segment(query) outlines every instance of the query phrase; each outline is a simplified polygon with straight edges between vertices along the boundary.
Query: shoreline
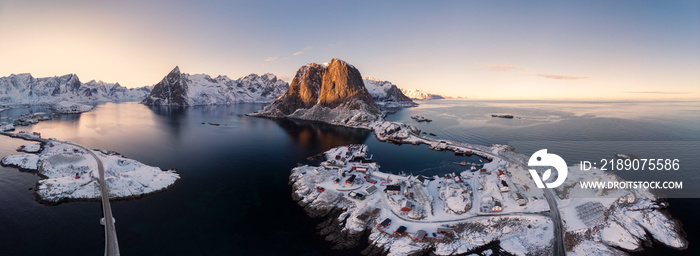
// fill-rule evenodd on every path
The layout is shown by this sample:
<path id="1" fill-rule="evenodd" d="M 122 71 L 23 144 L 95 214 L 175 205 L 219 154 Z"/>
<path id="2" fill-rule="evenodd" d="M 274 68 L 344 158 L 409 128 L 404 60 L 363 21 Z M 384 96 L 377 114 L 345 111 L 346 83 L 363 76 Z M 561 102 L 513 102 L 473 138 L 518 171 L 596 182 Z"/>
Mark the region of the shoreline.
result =
<path id="1" fill-rule="evenodd" d="M 78 144 L 50 139 L 44 139 L 28 133 L 23 134 L 4 132 L 0 132 L 0 134 L 11 138 L 20 139 L 27 141 L 40 142 L 40 150 L 32 153 L 26 153 L 26 155 L 35 155 L 40 157 L 37 160 L 37 169 L 25 168 L 13 163 L 6 164 L 0 161 L 1 166 L 7 166 L 15 168 L 22 172 L 30 173 L 36 175 L 40 178 L 34 184 L 32 188 L 35 201 L 45 205 L 56 205 L 67 202 L 83 202 L 102 201 L 101 195 L 97 194 L 93 197 L 69 197 L 71 196 L 59 197 L 55 200 L 45 198 L 40 195 L 41 186 L 45 184 L 41 181 L 55 180 L 67 177 L 65 176 L 51 178 L 42 172 L 43 168 L 38 164 L 45 160 L 41 160 L 41 154 L 45 153 L 47 143 L 56 143 L 57 147 L 63 144 L 73 146 Z M 138 193 L 134 193 L 127 189 L 132 194 L 119 196 L 119 192 L 121 188 L 115 188 L 114 192 L 114 196 L 108 196 L 109 200 L 123 201 L 137 199 L 146 196 L 166 191 L 171 188 L 180 181 L 180 172 L 175 168 L 166 169 L 159 167 L 155 167 L 161 171 L 154 173 L 154 175 L 158 175 L 170 173 L 174 180 L 170 183 L 160 188 L 148 192 Z M 107 150 L 91 149 L 79 146 L 90 151 L 96 151 L 103 155 L 102 157 L 116 157 L 120 161 L 124 161 L 124 164 L 136 164 L 135 168 L 126 172 L 139 172 L 141 168 L 154 168 L 137 161 L 124 156 L 117 152 Z M 80 183 L 80 187 L 96 182 L 95 176 L 84 184 Z M 82 170 L 83 176 L 92 175 L 92 170 L 88 172 Z M 21 153 L 22 145 L 16 151 Z M 109 194 L 113 194 L 111 188 Z M 51 184 L 48 182 L 49 188 L 50 188 Z M 72 194 L 78 190 L 73 190 Z M 113 178 L 118 176 L 109 176 Z M 142 186 L 151 187 L 142 184 Z"/>
<path id="2" fill-rule="evenodd" d="M 420 136 L 420 131 L 414 131 L 412 126 L 397 122 L 390 122 L 381 120 L 366 123 L 359 125 L 335 124 L 325 122 L 321 122 L 327 124 L 369 130 L 374 133 L 376 139 L 382 142 L 387 142 L 397 144 L 409 144 L 416 145 L 425 144 L 433 146 L 437 143 L 444 143 L 445 147 L 441 150 L 456 152 L 466 150 L 470 153 L 489 160 L 500 159 L 510 162 L 522 164 L 519 161 L 526 163 L 527 156 L 512 151 L 512 147 L 504 145 L 496 145 L 486 146 L 440 139 Z M 624 252 L 633 253 L 639 250 L 643 250 L 649 245 L 658 243 L 675 250 L 682 251 L 688 248 L 687 234 L 682 228 L 682 222 L 674 217 L 665 209 L 659 209 L 663 217 L 670 221 L 680 231 L 678 235 L 683 243 L 683 247 L 674 247 L 669 244 L 665 244 L 651 234 L 646 239 L 642 238 L 641 241 L 646 241 L 639 244 L 638 248 L 632 250 L 612 245 L 609 246 L 610 250 L 615 250 L 615 248 Z M 398 142 L 389 139 L 397 131 L 405 130 L 409 131 Z M 561 242 L 563 243 L 570 231 L 578 231 L 578 229 L 570 230 L 565 230 L 562 228 Z M 299 205 L 307 209 L 309 204 L 302 204 L 301 200 L 295 199 Z M 388 132 L 388 128 L 393 127 L 399 129 Z M 292 179 L 293 173 L 290 177 L 291 185 L 297 181 Z M 576 245 L 589 240 L 585 239 L 576 243 Z M 370 247 L 375 245 L 370 237 Z M 653 200 L 664 200 L 654 196 Z M 561 200 L 559 196 L 555 196 L 557 200 Z M 296 187 L 292 186 L 293 191 L 296 191 Z M 568 249 L 571 250 L 579 248 L 577 247 Z M 556 206 L 558 211 L 560 206 Z"/>

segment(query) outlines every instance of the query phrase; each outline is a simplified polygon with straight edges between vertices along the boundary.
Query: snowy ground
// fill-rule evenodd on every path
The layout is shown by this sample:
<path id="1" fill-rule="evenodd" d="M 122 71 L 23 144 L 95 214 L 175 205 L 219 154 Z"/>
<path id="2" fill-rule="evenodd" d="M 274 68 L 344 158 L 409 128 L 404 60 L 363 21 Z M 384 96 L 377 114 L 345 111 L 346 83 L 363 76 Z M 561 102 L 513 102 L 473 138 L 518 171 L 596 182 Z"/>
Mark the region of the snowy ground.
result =
<path id="1" fill-rule="evenodd" d="M 347 210 L 339 217 L 345 219 L 342 229 L 357 234 L 369 229 L 370 233 L 369 240 L 375 246 L 387 250 L 390 255 L 402 255 L 434 249 L 437 255 L 448 255 L 465 253 L 499 239 L 504 250 L 516 254 L 537 254 L 547 250 L 551 245 L 553 237 L 551 230 L 551 219 L 544 212 L 548 205 L 542 200 L 538 203 L 522 206 L 518 205 L 510 196 L 488 190 L 479 191 L 475 188 L 482 179 L 488 182 L 500 181 L 495 171 L 487 175 L 467 171 L 461 174 L 429 177 L 424 182 L 413 176 L 402 176 L 381 172 L 376 164 L 370 161 L 360 162 L 351 162 L 353 158 L 368 155 L 366 145 L 351 145 L 331 149 L 324 154 L 328 160 L 317 166 L 305 166 L 294 168 L 290 177 L 294 188 L 294 197 L 299 200 L 300 204 L 313 209 L 326 211 L 333 208 L 342 208 Z M 481 213 L 474 198 L 487 197 L 487 193 L 493 193 L 503 204 L 505 211 Z M 437 234 L 437 228 L 450 227 L 456 231 L 453 235 Z M 413 240 L 414 236 L 420 229 L 427 232 L 427 237 L 421 241 Z M 401 188 L 396 195 L 383 191 L 390 185 L 397 185 Z M 367 198 L 359 199 L 349 196 L 350 192 L 363 193 Z M 406 227 L 406 232 L 400 236 L 393 234 L 399 226 Z M 377 227 L 386 218 L 392 220 L 390 227 Z M 499 161 L 484 166 L 490 170 L 499 167 Z M 371 194 L 364 193 L 372 186 L 377 187 L 377 191 Z M 410 210 L 402 210 L 407 200 L 412 206 Z M 369 216 L 364 220 L 357 218 L 364 214 Z M 348 182 L 354 174 L 355 181 Z"/>
<path id="2" fill-rule="evenodd" d="M 72 102 L 65 101 L 61 101 L 51 106 L 51 108 L 55 111 L 59 113 L 66 114 L 72 114 L 81 113 L 89 111 L 93 109 L 93 106 L 89 105 Z"/>
<path id="3" fill-rule="evenodd" d="M 437 255 L 463 254 L 497 240 L 502 250 L 516 255 L 551 254 L 554 239 L 552 220 L 549 216 L 549 208 L 542 189 L 537 188 L 524 164 L 528 157 L 511 151 L 506 145 L 483 146 L 424 137 L 411 126 L 393 122 L 377 121 L 356 126 L 372 130 L 379 140 L 400 139 L 402 143 L 425 144 L 453 151 L 468 151 L 492 160 L 475 169 L 440 177 L 427 177 L 428 181 L 418 182 L 417 177 L 395 175 L 381 172 L 375 163 L 350 163 L 355 155 L 366 156 L 367 147 L 363 145 L 352 145 L 335 148 L 326 152 L 327 161 L 319 167 L 305 166 L 293 169 L 290 178 L 293 184 L 295 197 L 307 208 L 328 210 L 335 208 L 346 209 L 341 218 L 346 219 L 343 229 L 358 234 L 369 228 L 371 245 L 387 250 L 389 255 L 401 255 L 434 250 Z M 593 252 L 606 255 L 620 255 L 640 248 L 643 242 L 651 238 L 667 246 L 681 249 L 687 247 L 687 241 L 682 237 L 679 225 L 661 210 L 666 206 L 645 190 L 594 191 L 577 188 L 578 182 L 593 178 L 600 181 L 619 180 L 618 176 L 597 170 L 583 174 L 574 170 L 580 167 L 572 166 L 566 183 L 555 190 L 557 204 L 563 220 L 567 250 L 571 255 L 587 255 Z M 348 196 L 349 191 L 362 192 L 373 185 L 380 189 L 362 200 Z M 454 236 L 433 235 L 438 227 L 450 227 L 455 229 Z M 387 185 L 401 185 L 399 195 L 388 195 L 384 190 Z M 416 241 L 411 238 L 419 230 L 425 230 L 429 235 L 422 241 Z M 383 228 L 376 225 L 387 218 L 392 220 L 391 227 Z M 400 226 L 406 227 L 406 234 L 399 236 L 392 234 Z M 368 219 L 361 221 L 356 217 L 373 212 Z M 354 173 L 357 178 L 350 185 L 345 182 Z M 411 210 L 402 212 L 407 200 L 412 206 Z M 352 170 L 359 166 L 367 171 L 363 174 Z M 497 201 L 501 208 L 494 208 Z M 322 192 L 316 189 L 323 186 Z"/>
<path id="4" fill-rule="evenodd" d="M 16 128 L 15 127 L 13 124 L 7 123 L 3 123 L 1 124 L 0 125 L 0 132 L 8 131 L 12 131 Z"/>
<path id="5" fill-rule="evenodd" d="M 37 143 L 32 143 L 30 144 L 26 144 L 19 147 L 18 151 L 30 153 L 37 153 L 41 151 L 41 144 Z"/>
<path id="6" fill-rule="evenodd" d="M 97 163 L 92 156 L 79 147 L 56 141 L 48 141 L 39 154 L 30 154 L 10 155 L 3 158 L 2 164 L 16 166 L 24 169 L 37 171 L 44 179 L 38 181 L 36 193 L 41 200 L 51 203 L 58 203 L 66 200 L 99 199 L 100 193 L 97 169 Z M 137 197 L 166 189 L 172 185 L 179 179 L 179 175 L 173 170 L 164 171 L 159 168 L 146 165 L 135 160 L 129 159 L 111 152 L 93 150 L 103 163 L 105 170 L 105 180 L 109 190 L 110 198 L 115 199 Z M 28 144 L 21 147 L 22 151 L 35 151 L 38 144 Z"/>

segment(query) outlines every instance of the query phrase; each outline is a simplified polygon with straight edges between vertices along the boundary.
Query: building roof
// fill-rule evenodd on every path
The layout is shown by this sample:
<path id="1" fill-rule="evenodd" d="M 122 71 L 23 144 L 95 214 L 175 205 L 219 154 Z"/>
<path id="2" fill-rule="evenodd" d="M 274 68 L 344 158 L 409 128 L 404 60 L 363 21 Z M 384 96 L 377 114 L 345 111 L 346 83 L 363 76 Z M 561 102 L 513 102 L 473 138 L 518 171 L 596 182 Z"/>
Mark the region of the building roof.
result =
<path id="1" fill-rule="evenodd" d="M 405 226 L 401 226 L 394 232 L 396 233 L 403 234 L 406 230 L 407 228 Z"/>
<path id="2" fill-rule="evenodd" d="M 385 191 L 399 191 L 401 190 L 401 186 L 399 185 L 387 185 Z"/>
<path id="3" fill-rule="evenodd" d="M 374 185 L 371 186 L 365 189 L 365 192 L 369 194 L 371 194 L 378 190 L 378 188 Z"/>
<path id="4" fill-rule="evenodd" d="M 419 239 L 423 239 L 427 234 L 428 233 L 424 230 L 418 230 L 415 235 L 414 238 Z"/>
<path id="5" fill-rule="evenodd" d="M 380 225 L 385 226 L 391 223 L 391 219 L 387 218 L 381 222 Z"/>
<path id="6" fill-rule="evenodd" d="M 454 232 L 454 229 L 452 228 L 442 227 L 438 227 L 437 230 L 437 232 Z"/>
<path id="7" fill-rule="evenodd" d="M 369 215 L 365 213 L 363 213 L 356 217 L 359 221 L 360 220 L 364 221 L 368 219 L 369 217 Z"/>

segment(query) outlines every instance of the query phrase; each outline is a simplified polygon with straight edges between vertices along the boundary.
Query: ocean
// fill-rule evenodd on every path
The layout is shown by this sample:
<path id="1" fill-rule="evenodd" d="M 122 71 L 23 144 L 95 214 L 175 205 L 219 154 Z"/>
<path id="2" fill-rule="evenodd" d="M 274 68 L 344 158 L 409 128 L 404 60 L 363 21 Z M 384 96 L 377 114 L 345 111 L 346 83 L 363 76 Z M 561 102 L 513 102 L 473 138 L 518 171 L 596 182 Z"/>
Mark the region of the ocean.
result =
<path id="1" fill-rule="evenodd" d="M 362 248 L 338 251 L 315 232 L 320 220 L 309 218 L 291 198 L 291 188 L 288 184 L 289 170 L 299 164 L 314 164 L 308 157 L 340 145 L 366 143 L 384 172 L 432 175 L 463 170 L 452 162 L 465 160 L 450 153 L 427 150 L 427 146 L 397 145 L 377 141 L 369 131 L 309 122 L 248 117 L 243 114 L 260 109 L 264 104 L 246 104 L 181 108 L 149 107 L 136 103 L 105 103 L 86 113 L 62 116 L 17 130 L 38 131 L 44 136 L 72 141 L 91 148 L 108 149 L 153 166 L 178 169 L 183 179 L 169 190 L 142 198 L 112 203 L 121 253 L 126 255 L 357 255 Z M 649 158 L 672 157 L 681 159 L 681 170 L 663 176 L 682 179 L 689 191 L 696 191 L 700 133 L 700 102 L 599 102 L 422 100 L 419 107 L 404 109 L 389 115 L 386 119 L 414 125 L 441 138 L 478 144 L 512 144 L 517 152 L 529 154 L 543 147 L 562 156 L 570 165 L 580 161 L 611 157 L 616 153 L 626 153 Z M 99 225 L 101 206 L 96 202 L 73 202 L 52 206 L 41 205 L 34 200 L 32 188 L 39 176 L 9 167 L 0 167 L 0 255 L 85 255 L 102 253 L 104 249 L 103 227 Z M 698 255 L 695 216 L 700 208 L 699 199 L 670 198 L 670 213 L 684 223 L 690 245 L 688 251 L 680 252 L 658 245 L 639 254 L 668 253 Z M 16 147 L 29 142 L 0 136 L 0 157 L 16 153 Z M 27 112 L 51 112 L 45 108 L 10 109 L 0 113 L 0 122 Z M 409 118 L 416 113 L 435 120 L 429 123 L 418 123 Z M 492 118 L 489 114 L 513 114 L 515 119 Z"/>

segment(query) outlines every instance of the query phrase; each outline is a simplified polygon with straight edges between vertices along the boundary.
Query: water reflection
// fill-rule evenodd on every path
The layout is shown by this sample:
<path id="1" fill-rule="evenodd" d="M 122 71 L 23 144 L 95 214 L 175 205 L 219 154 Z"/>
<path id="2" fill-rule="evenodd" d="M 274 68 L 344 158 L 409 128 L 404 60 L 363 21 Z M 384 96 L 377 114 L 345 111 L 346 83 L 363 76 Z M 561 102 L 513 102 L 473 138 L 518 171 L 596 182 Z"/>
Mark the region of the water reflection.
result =
<path id="1" fill-rule="evenodd" d="M 158 125 L 158 129 L 167 132 L 173 140 L 179 141 L 183 132 L 183 126 L 187 121 L 187 108 L 180 107 L 162 106 L 147 106 L 153 113 L 152 118 L 154 122 Z"/>
<path id="2" fill-rule="evenodd" d="M 293 141 L 300 151 L 321 152 L 337 146 L 358 143 L 364 143 L 372 132 L 367 130 L 343 127 L 328 124 L 319 122 L 290 119 L 275 119 L 274 121 L 280 126 Z"/>

